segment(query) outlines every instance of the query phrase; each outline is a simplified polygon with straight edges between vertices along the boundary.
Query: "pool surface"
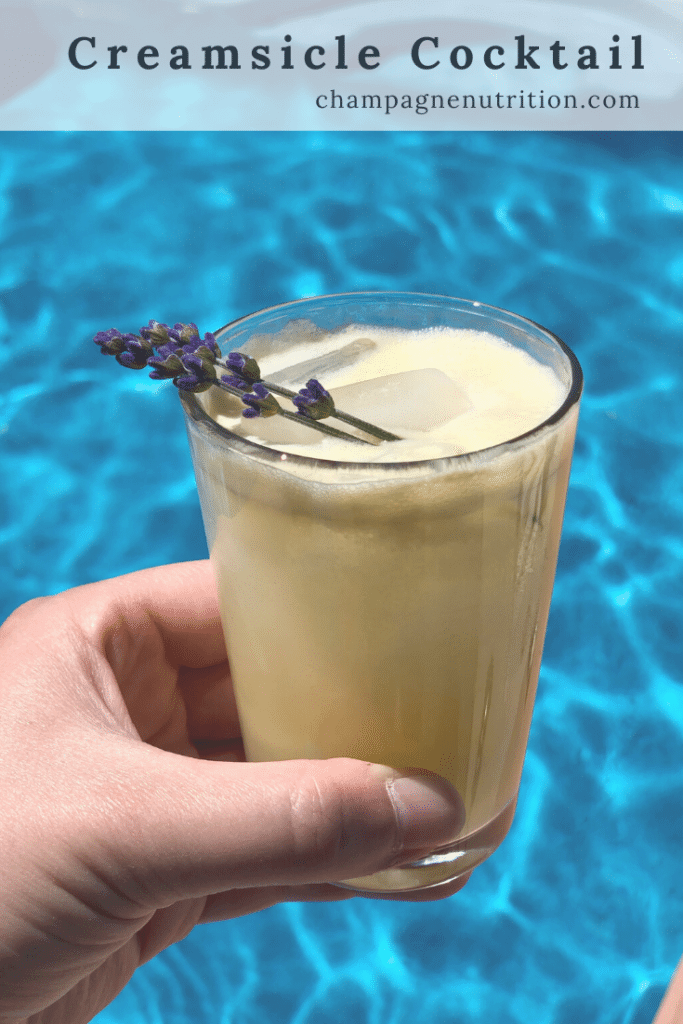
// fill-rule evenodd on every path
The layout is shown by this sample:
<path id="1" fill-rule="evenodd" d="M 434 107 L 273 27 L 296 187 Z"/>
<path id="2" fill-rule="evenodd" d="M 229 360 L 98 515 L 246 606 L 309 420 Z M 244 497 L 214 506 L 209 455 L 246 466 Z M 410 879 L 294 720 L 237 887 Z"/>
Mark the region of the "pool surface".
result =
<path id="1" fill-rule="evenodd" d="M 539 692 L 516 819 L 506 843 L 459 894 L 445 902 L 410 905 L 367 901 L 278 907 L 232 923 L 204 926 L 142 968 L 119 998 L 95 1019 L 105 1024 L 649 1024 L 683 947 L 683 695 L 681 627 L 683 616 L 683 134 L 401 133 L 3 134 L 0 138 L 0 314 L 3 400 L 0 415 L 2 615 L 33 596 L 156 564 L 205 556 L 206 548 L 179 402 L 172 387 L 117 368 L 89 340 L 99 329 L 135 330 L 149 319 L 196 321 L 203 332 L 263 306 L 305 295 L 361 289 L 400 289 L 457 295 L 508 308 L 543 324 L 573 346 L 585 370 L 586 386 Z"/>

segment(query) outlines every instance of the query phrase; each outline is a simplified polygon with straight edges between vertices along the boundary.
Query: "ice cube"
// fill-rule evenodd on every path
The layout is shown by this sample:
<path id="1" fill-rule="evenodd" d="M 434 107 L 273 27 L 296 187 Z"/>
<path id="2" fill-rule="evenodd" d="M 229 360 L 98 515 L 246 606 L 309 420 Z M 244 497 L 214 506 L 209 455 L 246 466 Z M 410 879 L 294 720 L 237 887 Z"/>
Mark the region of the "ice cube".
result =
<path id="1" fill-rule="evenodd" d="M 390 374 L 329 390 L 339 410 L 400 434 L 402 430 L 427 432 L 440 426 L 467 411 L 472 405 L 465 391 L 441 370 L 432 367 Z"/>
<path id="2" fill-rule="evenodd" d="M 268 379 L 276 383 L 300 386 L 304 384 L 311 378 L 320 379 L 324 385 L 325 375 L 351 365 L 364 355 L 377 347 L 376 342 L 368 338 L 359 338 L 337 350 L 305 361 L 275 372 L 267 374 Z"/>

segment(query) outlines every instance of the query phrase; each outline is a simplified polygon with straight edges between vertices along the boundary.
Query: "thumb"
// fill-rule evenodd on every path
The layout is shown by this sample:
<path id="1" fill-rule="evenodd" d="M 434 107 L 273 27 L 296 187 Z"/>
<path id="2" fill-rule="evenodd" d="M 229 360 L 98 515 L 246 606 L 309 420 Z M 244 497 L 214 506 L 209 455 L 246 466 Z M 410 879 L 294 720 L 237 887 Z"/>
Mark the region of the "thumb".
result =
<path id="1" fill-rule="evenodd" d="M 413 859 L 454 839 L 464 824 L 465 814 L 461 798 L 447 781 L 427 771 L 399 772 L 388 767 L 345 758 L 264 763 L 231 763 L 195 760 L 146 747 L 141 759 L 139 746 L 123 819 L 115 841 L 116 858 L 162 906 L 174 900 L 207 895 L 233 888 L 329 882 L 364 875 Z"/>

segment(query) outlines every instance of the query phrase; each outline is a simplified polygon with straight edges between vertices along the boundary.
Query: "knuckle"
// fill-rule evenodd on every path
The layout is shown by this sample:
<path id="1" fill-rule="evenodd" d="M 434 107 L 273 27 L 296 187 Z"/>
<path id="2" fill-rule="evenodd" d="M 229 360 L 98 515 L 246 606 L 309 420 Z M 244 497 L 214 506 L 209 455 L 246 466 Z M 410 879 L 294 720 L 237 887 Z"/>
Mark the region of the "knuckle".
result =
<path id="1" fill-rule="evenodd" d="M 377 800 L 377 788 L 367 783 L 357 762 L 338 759 L 304 772 L 290 794 L 292 838 L 292 851 L 295 858 L 319 870 L 321 877 L 342 878 L 351 868 L 354 873 L 368 865 L 371 871 L 380 862 L 388 861 L 395 852 L 396 828 L 389 798 Z"/>
<path id="2" fill-rule="evenodd" d="M 293 852 L 295 857 L 318 863 L 336 862 L 344 845 L 344 798 L 338 786 L 333 783 L 321 784 L 313 774 L 306 774 L 290 792 L 290 806 Z"/>

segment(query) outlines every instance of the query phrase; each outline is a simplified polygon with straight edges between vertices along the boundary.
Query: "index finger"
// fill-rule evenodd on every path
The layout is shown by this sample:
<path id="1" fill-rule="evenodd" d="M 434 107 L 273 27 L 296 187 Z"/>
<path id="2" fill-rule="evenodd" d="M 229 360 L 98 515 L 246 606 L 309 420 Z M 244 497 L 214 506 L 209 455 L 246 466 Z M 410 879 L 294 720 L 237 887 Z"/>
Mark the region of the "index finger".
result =
<path id="1" fill-rule="evenodd" d="M 65 593 L 78 621 L 87 628 L 96 643 L 125 623 L 128 632 L 144 637 L 150 625 L 155 626 L 163 643 L 166 658 L 177 666 L 200 668 L 224 662 L 227 657 L 220 617 L 216 587 L 210 561 L 204 560 L 155 567 L 80 587 Z"/>

